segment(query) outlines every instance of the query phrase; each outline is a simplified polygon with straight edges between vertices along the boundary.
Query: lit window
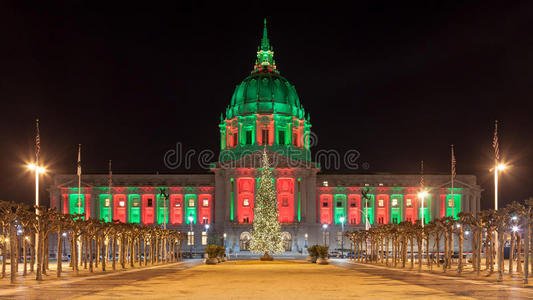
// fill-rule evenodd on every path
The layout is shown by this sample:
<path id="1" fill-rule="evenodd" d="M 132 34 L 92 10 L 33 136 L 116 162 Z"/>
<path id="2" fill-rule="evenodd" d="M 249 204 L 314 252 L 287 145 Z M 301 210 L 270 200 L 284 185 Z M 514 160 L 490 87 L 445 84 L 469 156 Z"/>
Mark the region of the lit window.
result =
<path id="1" fill-rule="evenodd" d="M 398 205 L 398 200 L 396 199 L 392 199 L 392 205 L 393 207 L 397 207 Z"/>
<path id="2" fill-rule="evenodd" d="M 110 199 L 108 198 L 106 199 L 105 200 L 105 207 L 109 207 L 110 205 Z"/>
<path id="3" fill-rule="evenodd" d="M 379 199 L 378 202 L 378 206 L 380 207 L 384 207 L 384 200 L 383 199 Z"/>
<path id="4" fill-rule="evenodd" d="M 134 199 L 133 203 L 132 204 L 133 207 L 139 207 L 140 206 L 139 203 L 138 199 Z"/>
<path id="5" fill-rule="evenodd" d="M 188 205 L 189 207 L 193 207 L 195 206 L 195 202 L 193 198 L 190 198 L 188 201 Z"/>
<path id="6" fill-rule="evenodd" d="M 209 200 L 207 199 L 203 199 L 203 206 L 205 207 L 209 206 Z"/>
<path id="7" fill-rule="evenodd" d="M 448 200 L 448 206 L 450 207 L 454 207 L 454 203 L 453 198 L 450 197 Z"/>
<path id="8" fill-rule="evenodd" d="M 328 181 L 323 181 L 323 185 L 324 187 L 328 187 Z"/>
<path id="9" fill-rule="evenodd" d="M 207 234 L 204 230 L 202 233 L 202 245 L 207 245 Z"/>
<path id="10" fill-rule="evenodd" d="M 285 131 L 279 131 L 278 134 L 278 144 L 283 145 L 285 145 Z"/>
<path id="11" fill-rule="evenodd" d="M 269 130 L 267 129 L 263 129 L 262 132 L 262 143 L 265 144 L 263 145 L 268 144 L 269 140 Z"/>
<path id="12" fill-rule="evenodd" d="M 121 200 L 123 201 L 119 201 L 119 205 L 120 207 L 124 207 L 125 205 L 125 201 Z"/>
<path id="13" fill-rule="evenodd" d="M 194 245 L 194 232 L 188 232 L 188 245 Z"/>
<path id="14" fill-rule="evenodd" d="M 234 147 L 238 145 L 238 133 L 234 133 L 233 138 L 233 145 Z"/>
<path id="15" fill-rule="evenodd" d="M 175 207 L 181 207 L 181 203 L 178 201 L 175 202 Z"/>
<path id="16" fill-rule="evenodd" d="M 408 207 L 412 207 L 412 199 L 411 198 L 407 198 L 406 201 L 406 206 Z"/>
<path id="17" fill-rule="evenodd" d="M 248 197 L 247 199 L 246 197 L 243 201 L 243 206 L 249 206 L 250 205 Z"/>

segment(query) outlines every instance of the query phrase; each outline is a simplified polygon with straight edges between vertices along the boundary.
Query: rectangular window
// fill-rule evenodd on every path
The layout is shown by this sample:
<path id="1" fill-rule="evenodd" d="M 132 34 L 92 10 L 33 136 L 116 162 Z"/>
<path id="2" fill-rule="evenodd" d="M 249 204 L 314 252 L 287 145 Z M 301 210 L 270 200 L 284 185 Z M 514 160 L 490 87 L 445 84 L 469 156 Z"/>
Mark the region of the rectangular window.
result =
<path id="1" fill-rule="evenodd" d="M 343 207 L 342 204 L 343 203 L 339 201 L 337 202 L 336 203 L 336 207 L 340 207 L 338 208 Z"/>
<path id="2" fill-rule="evenodd" d="M 234 133 L 233 136 L 233 147 L 236 147 L 238 144 L 238 133 Z"/>
<path id="3" fill-rule="evenodd" d="M 110 205 L 110 200 L 111 199 L 107 198 L 105 200 L 105 207 L 109 207 Z"/>
<path id="4" fill-rule="evenodd" d="M 248 197 L 247 199 L 246 197 L 243 201 L 243 206 L 249 207 L 248 206 L 250 205 Z"/>
<path id="5" fill-rule="evenodd" d="M 350 203 L 350 207 L 354 208 L 357 207 L 356 203 L 357 202 L 353 201 L 351 202 Z"/>
<path id="6" fill-rule="evenodd" d="M 175 203 L 175 207 L 181 207 L 181 203 L 178 201 L 176 202 Z"/>
<path id="7" fill-rule="evenodd" d="M 202 234 L 202 245 L 207 245 L 207 232 L 203 231 Z"/>
<path id="8" fill-rule="evenodd" d="M 252 143 L 252 132 L 251 130 L 247 130 L 246 133 L 246 140 L 245 142 L 247 145 L 251 145 Z"/>
<path id="9" fill-rule="evenodd" d="M 207 199 L 203 199 L 203 203 L 202 201 L 204 207 L 208 207 L 209 205 L 209 200 Z"/>
<path id="10" fill-rule="evenodd" d="M 329 231 L 325 231 L 327 232 L 324 232 L 324 243 L 327 245 L 329 245 L 330 241 L 330 238 Z"/>
<path id="11" fill-rule="evenodd" d="M 152 198 L 148 198 L 147 201 L 147 207 L 153 207 L 153 199 Z"/>
<path id="12" fill-rule="evenodd" d="M 383 199 L 379 199 L 378 202 L 378 206 L 380 207 L 384 207 L 384 200 Z"/>
<path id="13" fill-rule="evenodd" d="M 293 135 L 293 144 L 294 146 L 298 146 L 298 135 L 299 134 L 295 133 Z"/>
<path id="14" fill-rule="evenodd" d="M 343 236 L 341 231 L 338 231 L 337 234 L 337 242 L 338 246 L 341 246 L 342 242 L 342 240 Z"/>
<path id="15" fill-rule="evenodd" d="M 194 207 L 195 205 L 195 203 L 194 198 L 189 198 L 188 202 L 188 206 L 190 207 Z"/>
<path id="16" fill-rule="evenodd" d="M 194 232 L 190 232 L 189 230 L 188 235 L 188 245 L 190 246 L 194 245 Z"/>
<path id="17" fill-rule="evenodd" d="M 282 201 L 282 205 L 283 207 L 287 207 L 289 206 L 288 201 L 288 199 L 287 198 L 283 198 Z"/>
<path id="18" fill-rule="evenodd" d="M 406 206 L 408 207 L 412 207 L 412 199 L 411 198 L 407 198 L 406 201 Z"/>
<path id="19" fill-rule="evenodd" d="M 323 202 L 322 205 L 322 207 L 328 207 L 328 202 Z"/>
<path id="20" fill-rule="evenodd" d="M 393 207 L 397 207 L 398 205 L 398 200 L 396 199 L 392 199 L 392 205 Z"/>
<path id="21" fill-rule="evenodd" d="M 285 145 L 285 131 L 279 131 L 278 134 L 278 144 L 281 145 Z"/>
<path id="22" fill-rule="evenodd" d="M 453 198 L 450 197 L 448 200 L 448 207 L 454 207 L 454 203 Z"/>
<path id="23" fill-rule="evenodd" d="M 262 132 L 262 141 L 263 145 L 265 145 L 269 143 L 269 130 L 267 129 L 263 129 Z"/>
<path id="24" fill-rule="evenodd" d="M 121 200 L 123 201 L 119 201 L 119 205 L 120 207 L 124 207 L 125 205 L 125 201 Z"/>

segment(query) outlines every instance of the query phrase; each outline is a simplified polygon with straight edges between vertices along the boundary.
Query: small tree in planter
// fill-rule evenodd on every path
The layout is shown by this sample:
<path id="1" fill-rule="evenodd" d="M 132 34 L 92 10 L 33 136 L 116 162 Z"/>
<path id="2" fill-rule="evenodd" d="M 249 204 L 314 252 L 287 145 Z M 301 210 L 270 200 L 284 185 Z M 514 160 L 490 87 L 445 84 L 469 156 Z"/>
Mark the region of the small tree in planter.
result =
<path id="1" fill-rule="evenodd" d="M 217 246 L 217 256 L 218 262 L 220 262 L 224 261 L 225 248 L 222 246 Z"/>
<path id="2" fill-rule="evenodd" d="M 318 255 L 317 248 L 316 250 L 317 245 L 313 245 L 313 246 L 308 247 L 307 251 L 308 249 L 309 256 L 307 260 L 312 263 L 316 263 L 317 257 L 318 259 Z"/>
<path id="3" fill-rule="evenodd" d="M 316 245 L 316 250 L 319 258 L 316 261 L 317 264 L 329 264 L 328 255 L 329 251 L 329 247 L 325 246 Z"/>
<path id="4" fill-rule="evenodd" d="M 205 250 L 208 255 L 208 257 L 206 261 L 206 264 L 211 264 L 213 265 L 218 263 L 217 254 L 218 256 L 218 248 L 219 246 L 212 244 L 211 245 L 207 245 Z"/>

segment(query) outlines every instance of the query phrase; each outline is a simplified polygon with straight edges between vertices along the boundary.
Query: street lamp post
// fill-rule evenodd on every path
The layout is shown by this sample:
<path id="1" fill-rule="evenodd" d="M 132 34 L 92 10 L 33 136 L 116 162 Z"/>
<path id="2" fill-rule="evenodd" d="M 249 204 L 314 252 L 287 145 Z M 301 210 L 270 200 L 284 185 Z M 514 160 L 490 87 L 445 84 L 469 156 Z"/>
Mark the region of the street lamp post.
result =
<path id="1" fill-rule="evenodd" d="M 503 171 L 507 166 L 506 165 L 502 163 L 498 163 L 498 159 L 495 159 L 494 174 L 494 208 L 497 212 L 498 208 L 498 189 L 499 171 Z M 496 232 L 495 235 L 495 239 L 494 243 L 496 251 L 499 255 L 498 246 L 499 248 L 498 236 L 498 232 Z M 500 261 L 498 257 L 497 261 L 498 265 L 498 269 L 502 267 L 499 265 Z"/>
<path id="2" fill-rule="evenodd" d="M 192 222 L 193 224 L 193 219 L 194 219 L 192 215 L 189 215 L 188 219 L 189 221 L 190 227 L 190 231 L 188 236 L 188 240 L 190 247 L 190 255 L 192 259 L 192 246 L 193 242 L 191 240 L 191 236 L 194 241 L 193 232 L 193 227 Z"/>
<path id="3" fill-rule="evenodd" d="M 344 258 L 344 250 L 343 246 L 344 236 L 344 224 L 345 220 L 344 216 L 341 216 L 339 219 L 339 220 L 341 223 L 341 254 L 341 258 Z"/>
<path id="4" fill-rule="evenodd" d="M 418 196 L 421 200 L 421 225 L 423 229 L 425 224 L 424 215 L 424 206 L 425 198 L 428 194 L 428 192 L 426 190 L 422 190 L 422 191 L 418 193 Z M 424 243 L 422 243 L 422 255 L 423 255 L 424 251 Z M 424 257 L 422 256 L 421 260 Z M 428 257 L 427 259 L 429 259 Z M 428 250 L 429 252 L 429 249 Z"/>
<path id="5" fill-rule="evenodd" d="M 324 223 L 322 226 L 324 231 L 324 246 L 326 246 L 326 231 L 328 227 L 328 224 Z"/>
<path id="6" fill-rule="evenodd" d="M 211 226 L 207 223 L 208 224 L 205 224 L 206 240 L 206 246 L 208 242 L 208 231 L 210 227 Z"/>
<path id="7" fill-rule="evenodd" d="M 45 168 L 32 163 L 27 166 L 28 169 L 34 172 L 35 172 L 35 206 L 36 204 L 35 212 L 37 216 L 40 214 L 38 207 L 39 205 L 39 175 L 40 173 L 44 174 L 46 172 Z M 37 231 L 35 234 L 35 253 L 39 253 L 38 248 L 39 235 Z"/>

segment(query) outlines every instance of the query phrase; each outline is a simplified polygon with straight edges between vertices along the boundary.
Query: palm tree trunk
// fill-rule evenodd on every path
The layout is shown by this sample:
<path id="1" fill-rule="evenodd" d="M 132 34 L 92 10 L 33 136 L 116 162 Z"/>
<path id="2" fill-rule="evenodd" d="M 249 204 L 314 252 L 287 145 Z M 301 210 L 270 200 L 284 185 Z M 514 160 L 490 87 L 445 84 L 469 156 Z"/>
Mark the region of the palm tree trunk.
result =
<path id="1" fill-rule="evenodd" d="M 510 235 L 511 237 L 511 241 L 509 257 L 509 265 L 508 269 L 509 271 L 509 275 L 512 275 L 513 271 L 513 264 L 515 245 L 515 233 L 513 232 L 512 231 Z"/>
<path id="2" fill-rule="evenodd" d="M 94 272 L 93 265 L 93 253 L 92 240 L 93 242 L 92 236 L 89 236 L 87 245 L 89 250 L 89 259 L 88 257 L 89 263 L 89 270 L 91 273 Z"/>
<path id="3" fill-rule="evenodd" d="M 22 241 L 23 245 L 23 257 L 24 261 L 23 266 L 23 276 L 26 276 L 27 274 L 27 243 L 26 236 L 24 236 Z"/>
<path id="4" fill-rule="evenodd" d="M 504 266 L 503 254 L 504 246 L 505 234 L 502 230 L 497 232 L 498 240 L 498 257 L 497 255 L 498 263 L 498 276 L 497 281 L 501 282 L 503 280 Z"/>
<path id="5" fill-rule="evenodd" d="M 37 262 L 36 269 L 36 280 L 42 280 L 42 270 L 41 266 L 42 262 L 42 240 L 43 238 L 41 233 L 39 232 L 37 241 L 37 245 L 36 262 Z"/>
<path id="6" fill-rule="evenodd" d="M 522 272 L 521 254 L 522 250 L 521 239 L 521 234 L 517 233 L 516 235 L 517 251 L 517 264 L 516 271 L 521 275 L 523 271 Z"/>
<path id="7" fill-rule="evenodd" d="M 102 267 L 102 271 L 106 272 L 106 263 L 108 254 L 108 250 L 107 246 L 108 242 L 108 238 L 104 233 L 104 235 L 101 242 L 102 242 L 102 258 L 101 263 Z"/>
<path id="8" fill-rule="evenodd" d="M 448 259 L 449 252 L 448 249 L 448 232 L 446 231 L 444 231 L 444 257 L 443 270 L 444 274 L 446 272 L 448 267 L 447 266 L 449 262 Z"/>
<path id="9" fill-rule="evenodd" d="M 459 232 L 460 232 L 458 236 L 459 249 L 458 266 L 458 274 L 461 274 L 463 270 L 463 245 L 464 239 L 463 228 L 461 227 Z"/>
<path id="10" fill-rule="evenodd" d="M 11 221 L 10 224 L 9 236 L 10 236 L 9 242 L 10 244 L 10 281 L 11 283 L 15 283 L 17 270 L 15 269 L 16 267 L 16 263 L 17 259 L 16 254 L 16 231 L 15 227 Z"/>
<path id="11" fill-rule="evenodd" d="M 112 270 L 115 271 L 116 269 L 116 245 L 117 239 L 115 235 L 113 237 L 112 254 Z"/>
<path id="12" fill-rule="evenodd" d="M 63 257 L 62 248 L 63 239 L 62 236 L 62 229 L 61 224 L 60 222 L 58 226 L 58 230 L 57 237 L 58 235 L 57 250 L 57 264 L 56 273 L 57 277 L 61 277 L 62 267 L 62 255 Z"/>
<path id="13" fill-rule="evenodd" d="M 30 273 L 33 273 L 34 271 L 34 267 L 36 259 L 35 246 L 36 244 L 35 233 L 33 233 L 31 234 L 30 243 Z M 5 278 L 5 273 L 4 276 Z"/>
<path id="14" fill-rule="evenodd" d="M 422 255 L 423 257 L 422 249 L 423 241 L 421 236 L 420 236 L 418 237 L 417 237 L 418 255 L 418 270 L 421 271 L 422 269 Z"/>

